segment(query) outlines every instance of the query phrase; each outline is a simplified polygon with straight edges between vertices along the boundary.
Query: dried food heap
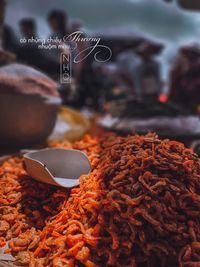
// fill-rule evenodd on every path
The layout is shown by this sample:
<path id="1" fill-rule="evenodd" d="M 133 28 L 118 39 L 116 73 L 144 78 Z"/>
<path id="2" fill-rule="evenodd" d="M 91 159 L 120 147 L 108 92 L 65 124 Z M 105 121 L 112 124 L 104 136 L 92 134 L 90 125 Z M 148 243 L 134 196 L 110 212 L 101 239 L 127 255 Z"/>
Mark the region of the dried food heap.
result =
<path id="1" fill-rule="evenodd" d="M 7 94 L 11 95 L 13 94 L 35 96 L 41 97 L 46 96 L 53 96 L 60 97 L 57 89 L 58 85 L 51 78 L 39 71 L 33 68 L 26 65 L 14 63 L 0 67 L 0 94 Z"/>
<path id="2" fill-rule="evenodd" d="M 126 267 L 200 267 L 200 161 L 196 155 L 182 144 L 174 141 L 161 140 L 154 134 L 149 134 L 145 136 L 137 136 L 119 137 L 112 135 L 99 139 L 86 136 L 82 141 L 76 143 L 71 147 L 83 150 L 89 155 L 93 168 L 89 177 L 82 176 L 80 187 L 67 192 L 66 190 L 44 185 L 34 181 L 29 178 L 22 166 L 23 161 L 19 158 L 12 158 L 5 162 L 0 169 L 0 189 L 1 193 L 0 204 L 0 241 L 2 245 L 9 239 L 10 251 L 15 254 L 18 262 L 31 267 L 42 267 L 46 266 L 61 267 L 85 266 L 90 267 L 101 266 Z M 64 144 L 62 146 L 67 147 L 72 145 Z"/>

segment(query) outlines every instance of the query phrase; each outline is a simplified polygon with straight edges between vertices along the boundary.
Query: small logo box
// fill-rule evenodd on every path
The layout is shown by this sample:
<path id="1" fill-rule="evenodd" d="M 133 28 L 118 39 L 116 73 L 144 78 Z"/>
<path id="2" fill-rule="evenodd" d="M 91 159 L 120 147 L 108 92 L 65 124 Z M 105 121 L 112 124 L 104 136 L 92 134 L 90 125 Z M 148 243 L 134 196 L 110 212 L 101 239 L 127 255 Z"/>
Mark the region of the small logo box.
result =
<path id="1" fill-rule="evenodd" d="M 71 57 L 71 53 L 61 53 L 60 58 L 60 80 L 61 84 L 66 84 L 71 82 L 72 66 Z"/>

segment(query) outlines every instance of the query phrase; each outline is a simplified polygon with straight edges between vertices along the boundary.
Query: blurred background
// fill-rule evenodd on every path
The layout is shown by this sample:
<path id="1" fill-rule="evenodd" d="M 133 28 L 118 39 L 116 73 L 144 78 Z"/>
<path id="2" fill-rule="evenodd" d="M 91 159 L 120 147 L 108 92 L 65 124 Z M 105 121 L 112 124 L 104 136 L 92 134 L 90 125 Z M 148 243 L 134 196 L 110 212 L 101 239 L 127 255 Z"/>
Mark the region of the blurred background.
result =
<path id="1" fill-rule="evenodd" d="M 1 0 L 1 11 L 0 96 L 2 102 L 0 120 L 5 129 L 0 131 L 0 142 L 22 146 L 37 143 L 48 136 L 53 129 L 53 139 L 59 139 L 63 132 L 70 132 L 70 138 L 78 137 L 71 128 L 71 121 L 77 126 L 76 131 L 83 133 L 93 126 L 118 132 L 119 134 L 156 132 L 161 136 L 182 141 L 191 146 L 198 152 L 199 148 L 200 126 L 199 116 L 200 112 L 200 47 L 199 43 L 200 31 L 200 5 L 194 0 L 108 0 L 66 0 L 27 0 Z M 64 36 L 68 36 L 78 31 L 83 41 L 74 40 L 66 42 L 69 48 L 65 53 L 70 53 L 72 58 L 72 70 L 70 83 L 62 83 L 60 79 L 61 70 L 60 55 L 63 49 L 54 49 L 53 45 L 57 37 L 62 40 Z M 44 103 L 49 106 L 43 110 L 44 100 L 39 109 L 33 99 L 36 96 L 46 98 L 51 96 L 51 100 Z M 48 38 L 52 38 L 52 49 L 44 48 L 39 50 L 38 46 Z M 59 101 L 52 103 L 52 97 L 62 102 L 62 115 L 59 120 L 55 115 L 57 108 L 61 111 Z M 91 38 L 100 38 L 99 46 L 90 53 L 90 47 L 96 43 Z M 20 94 L 29 98 L 16 104 L 16 100 Z M 75 112 L 80 120 L 72 120 L 70 112 Z M 80 121 L 87 125 L 86 130 L 80 130 Z M 78 55 L 82 55 L 82 61 L 78 63 L 74 61 Z M 50 117 L 49 112 L 50 101 L 54 108 Z M 63 115 L 68 118 L 67 125 L 63 123 Z M 32 38 L 39 41 L 35 42 L 26 41 Z M 46 120 L 45 132 L 42 126 Z M 94 57 L 98 51 L 98 60 Z M 15 104 L 10 104 L 7 112 L 8 102 Z M 109 48 L 112 53 L 108 56 Z M 23 108 L 18 112 L 19 106 Z M 15 122 L 11 122 L 14 116 Z M 11 95 L 15 96 L 13 101 Z"/>

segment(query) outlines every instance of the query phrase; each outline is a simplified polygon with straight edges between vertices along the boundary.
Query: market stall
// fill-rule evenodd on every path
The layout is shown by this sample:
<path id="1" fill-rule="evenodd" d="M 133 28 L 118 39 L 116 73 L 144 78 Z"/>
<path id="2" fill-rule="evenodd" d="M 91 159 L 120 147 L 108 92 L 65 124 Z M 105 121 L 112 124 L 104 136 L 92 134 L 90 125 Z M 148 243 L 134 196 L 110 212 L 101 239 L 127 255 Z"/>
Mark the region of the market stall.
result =
<path id="1" fill-rule="evenodd" d="M 163 64 L 160 59 L 165 53 L 164 49 L 174 45 L 175 37 L 179 41 L 189 36 L 183 29 L 184 25 L 191 32 L 196 21 L 179 8 L 199 9 L 194 1 L 182 0 L 178 1 L 168 0 L 152 1 L 152 8 L 149 13 L 150 1 L 98 1 L 98 12 L 93 14 L 96 3 L 84 2 L 87 12 L 80 15 L 88 19 L 86 28 L 79 22 L 72 20 L 64 10 L 65 6 L 63 1 L 46 1 L 50 4 L 30 0 L 23 2 L 25 15 L 33 14 L 32 18 L 20 17 L 18 30 L 25 41 L 20 44 L 17 38 L 14 47 L 15 54 L 0 49 L 0 267 L 181 267 L 200 267 L 200 132 L 199 69 L 200 63 L 198 46 L 182 46 L 176 52 L 177 58 L 172 64 L 167 80 L 163 79 Z M 43 37 L 47 24 L 51 32 L 44 43 L 51 39 L 53 46 L 57 40 L 61 47 L 46 51 L 39 49 L 35 40 L 40 36 L 36 21 L 40 27 Z M 18 20 L 18 2 L 12 1 L 7 2 L 9 6 L 8 22 Z M 0 36 L 11 44 L 10 39 L 3 37 L 1 28 L 10 29 L 3 26 L 5 2 L 0 0 Z M 61 9 L 50 10 L 44 25 L 43 15 L 49 7 L 59 3 Z M 65 83 L 64 75 L 71 73 L 70 83 Z M 76 10 L 73 1 L 68 1 L 70 11 Z M 124 19 L 118 23 L 125 9 Z M 70 58 L 67 65 L 63 58 Z M 182 30 L 182 38 L 176 36 Z M 173 22 L 176 26 L 171 33 Z M 101 27 L 97 27 L 99 18 Z M 138 30 L 132 29 L 134 24 Z M 149 33 L 142 30 L 148 28 Z M 152 28 L 149 21 L 153 21 Z M 101 9 L 104 13 L 99 15 Z"/>

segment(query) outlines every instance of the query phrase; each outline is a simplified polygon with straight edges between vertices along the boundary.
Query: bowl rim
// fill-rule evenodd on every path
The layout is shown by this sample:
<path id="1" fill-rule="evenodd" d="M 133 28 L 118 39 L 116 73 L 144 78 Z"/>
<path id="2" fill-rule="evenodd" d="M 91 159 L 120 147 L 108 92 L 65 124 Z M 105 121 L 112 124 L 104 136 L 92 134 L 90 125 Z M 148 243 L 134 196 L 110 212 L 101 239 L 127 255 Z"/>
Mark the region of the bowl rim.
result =
<path id="1" fill-rule="evenodd" d="M 4 96 L 4 95 L 12 97 L 12 96 L 14 97 L 18 96 L 24 98 L 32 98 L 37 99 L 41 101 L 44 101 L 45 104 L 60 105 L 62 104 L 62 100 L 60 96 L 45 95 L 33 94 L 26 94 L 15 92 L 12 93 L 8 92 L 1 92 L 1 89 L 0 91 L 0 96 Z"/>

